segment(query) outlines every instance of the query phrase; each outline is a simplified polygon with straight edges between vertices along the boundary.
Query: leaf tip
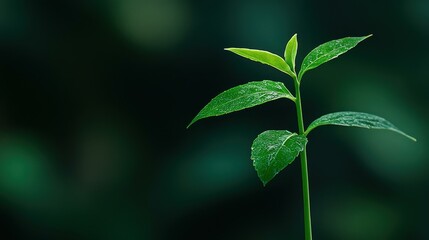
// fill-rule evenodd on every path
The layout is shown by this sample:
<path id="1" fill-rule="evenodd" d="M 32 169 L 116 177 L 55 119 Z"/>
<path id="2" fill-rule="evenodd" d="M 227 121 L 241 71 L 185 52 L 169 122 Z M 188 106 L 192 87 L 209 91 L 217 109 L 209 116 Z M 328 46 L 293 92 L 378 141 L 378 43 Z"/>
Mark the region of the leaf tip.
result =
<path id="1" fill-rule="evenodd" d="M 417 139 L 399 130 L 393 130 L 396 132 L 400 134 L 414 142 L 417 142 Z"/>
<path id="2" fill-rule="evenodd" d="M 411 140 L 415 142 L 417 142 L 417 139 L 411 136 L 406 134 L 405 136 Z"/>
<path id="3" fill-rule="evenodd" d="M 265 181 L 261 179 L 261 181 L 263 185 L 263 187 L 267 187 L 265 186 L 267 185 L 269 181 Z"/>
<path id="4" fill-rule="evenodd" d="M 363 36 L 362 39 L 363 40 L 364 40 L 373 36 L 373 34 L 368 34 L 370 35 Z"/>
<path id="5" fill-rule="evenodd" d="M 191 126 L 192 125 L 197 121 L 200 119 L 194 118 L 186 127 L 186 129 L 189 129 Z"/>

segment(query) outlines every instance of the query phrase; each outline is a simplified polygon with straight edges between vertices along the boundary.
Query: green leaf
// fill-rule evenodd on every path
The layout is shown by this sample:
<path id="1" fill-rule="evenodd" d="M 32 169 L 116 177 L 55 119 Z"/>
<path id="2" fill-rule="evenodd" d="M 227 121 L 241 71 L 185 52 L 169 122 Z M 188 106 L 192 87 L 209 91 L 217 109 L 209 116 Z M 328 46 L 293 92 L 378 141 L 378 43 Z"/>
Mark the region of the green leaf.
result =
<path id="1" fill-rule="evenodd" d="M 358 43 L 373 35 L 367 35 L 369 36 L 357 37 L 348 37 L 340 39 L 330 41 L 320 45 L 314 49 L 304 58 L 299 74 L 298 78 L 299 82 L 304 74 L 304 73 L 319 66 L 320 65 L 333 59 L 355 47 Z"/>
<path id="2" fill-rule="evenodd" d="M 305 133 L 306 135 L 315 128 L 319 126 L 328 125 L 349 126 L 354 127 L 358 127 L 370 129 L 377 129 L 390 130 L 398 133 L 416 142 L 415 138 L 408 135 L 400 130 L 390 122 L 381 117 L 366 113 L 354 112 L 337 112 L 325 115 L 317 119 L 311 123 Z"/>
<path id="3" fill-rule="evenodd" d="M 298 45 L 297 38 L 297 34 L 294 34 L 290 40 L 288 42 L 286 46 L 284 54 L 285 60 L 288 65 L 292 71 L 295 71 L 295 62 L 297 53 Z"/>
<path id="4" fill-rule="evenodd" d="M 251 150 L 251 158 L 258 175 L 264 186 L 278 174 L 282 170 L 295 159 L 304 148 L 307 142 L 307 138 L 304 136 L 284 130 L 269 130 L 260 134 L 253 142 Z"/>
<path id="5" fill-rule="evenodd" d="M 197 121 L 204 118 L 222 115 L 252 107 L 281 98 L 287 98 L 294 101 L 296 99 L 285 86 L 283 83 L 269 80 L 264 80 L 262 81 L 256 81 L 234 87 L 221 93 L 211 100 L 196 116 L 187 127 L 188 128 Z"/>
<path id="6" fill-rule="evenodd" d="M 271 53 L 267 51 L 251 49 L 241 48 L 225 48 L 225 50 L 230 51 L 245 58 L 268 65 L 277 69 L 291 76 L 293 76 L 293 74 L 291 70 L 284 60 L 279 56 L 275 54 Z"/>

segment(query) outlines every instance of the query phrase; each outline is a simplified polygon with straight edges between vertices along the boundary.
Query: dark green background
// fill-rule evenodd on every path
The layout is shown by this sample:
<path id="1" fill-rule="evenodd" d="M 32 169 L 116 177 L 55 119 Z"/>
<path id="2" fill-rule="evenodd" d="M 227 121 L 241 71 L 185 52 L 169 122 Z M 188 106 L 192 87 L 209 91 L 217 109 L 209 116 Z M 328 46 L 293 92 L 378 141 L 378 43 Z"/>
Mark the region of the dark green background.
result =
<path id="1" fill-rule="evenodd" d="M 268 67 L 245 60 L 224 51 L 224 47 L 243 47 L 265 49 L 281 55 L 288 39 L 296 32 L 299 40 L 298 63 L 314 47 L 328 40 L 349 36 L 375 35 L 347 54 L 306 74 L 302 86 L 304 117 L 307 125 L 315 118 L 328 112 L 347 110 L 368 112 L 382 116 L 418 139 L 417 144 L 391 132 L 335 127 L 321 128 L 311 133 L 308 149 L 314 239 L 320 240 L 389 239 L 429 239 L 428 217 L 429 213 L 428 104 L 429 2 L 425 0 L 379 1 L 292 1 L 270 0 L 259 1 L 111 0 L 102 1 L 0 0 L 0 210 L 2 239 L 244 239 L 248 240 L 303 239 L 302 198 L 299 161 L 293 163 L 264 188 L 259 181 L 250 161 L 250 146 L 256 136 L 266 129 L 285 129 L 296 131 L 295 109 L 290 101 L 282 100 L 222 117 L 203 120 L 186 131 L 186 126 L 199 110 L 215 95 L 233 86 L 256 80 L 268 79 L 282 81 L 292 90 L 292 80 Z"/>

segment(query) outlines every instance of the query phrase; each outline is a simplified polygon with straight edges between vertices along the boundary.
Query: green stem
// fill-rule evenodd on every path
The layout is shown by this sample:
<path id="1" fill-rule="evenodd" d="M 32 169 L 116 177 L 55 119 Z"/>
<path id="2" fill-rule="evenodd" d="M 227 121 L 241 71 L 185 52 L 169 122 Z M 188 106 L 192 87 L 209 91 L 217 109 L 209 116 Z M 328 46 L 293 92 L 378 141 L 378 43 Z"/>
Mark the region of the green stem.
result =
<path id="1" fill-rule="evenodd" d="M 312 238 L 311 218 L 310 203 L 309 182 L 308 178 L 307 157 L 306 152 L 306 148 L 304 145 L 304 150 L 300 154 L 301 163 L 302 179 L 303 198 L 304 212 L 305 234 L 305 240 L 311 240 Z M 299 134 L 303 135 L 305 133 L 303 117 L 302 110 L 302 106 L 300 92 L 300 84 L 295 76 L 294 80 L 295 84 L 296 103 L 297 117 L 298 122 Z"/>

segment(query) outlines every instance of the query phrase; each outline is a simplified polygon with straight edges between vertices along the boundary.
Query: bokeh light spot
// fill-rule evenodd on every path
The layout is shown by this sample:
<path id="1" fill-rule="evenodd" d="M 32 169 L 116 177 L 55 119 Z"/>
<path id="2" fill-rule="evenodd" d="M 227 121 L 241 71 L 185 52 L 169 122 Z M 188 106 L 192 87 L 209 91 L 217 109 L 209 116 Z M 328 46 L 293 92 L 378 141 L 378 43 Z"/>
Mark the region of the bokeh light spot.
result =
<path id="1" fill-rule="evenodd" d="M 127 39 L 139 46 L 143 48 L 154 49 L 163 49 L 172 47 L 179 43 L 185 35 L 188 29 L 190 14 L 188 7 L 182 2 L 174 0 L 116 0 L 113 5 L 113 12 L 114 18 L 120 30 Z"/>

